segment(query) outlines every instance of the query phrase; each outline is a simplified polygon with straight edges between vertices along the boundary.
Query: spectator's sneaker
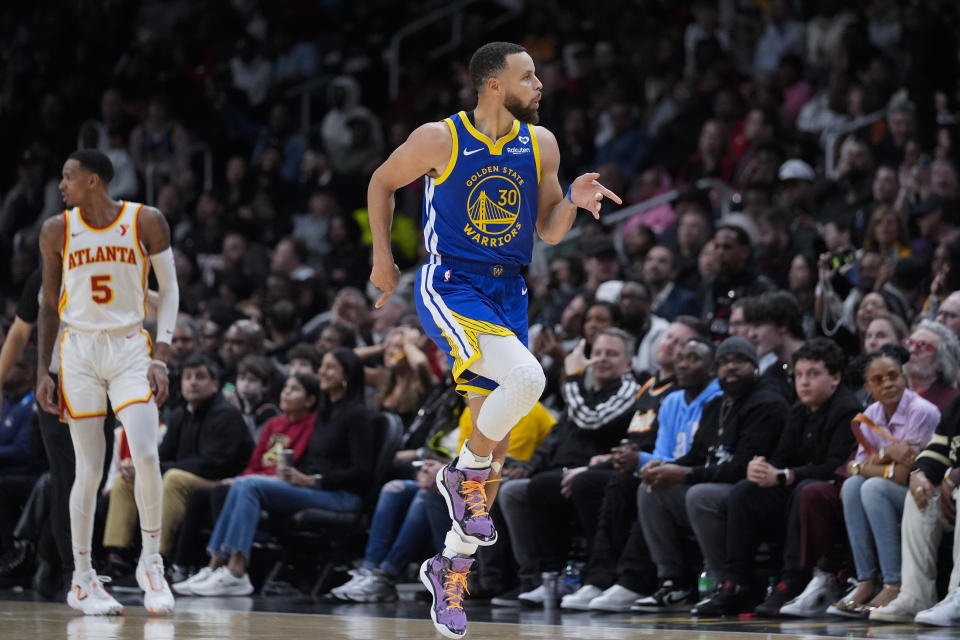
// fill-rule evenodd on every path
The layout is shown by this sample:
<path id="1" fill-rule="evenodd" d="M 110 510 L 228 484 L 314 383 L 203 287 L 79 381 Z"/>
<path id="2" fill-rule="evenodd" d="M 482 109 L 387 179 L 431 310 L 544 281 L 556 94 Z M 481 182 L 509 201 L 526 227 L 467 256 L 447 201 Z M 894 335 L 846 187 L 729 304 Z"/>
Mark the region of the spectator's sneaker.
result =
<path id="1" fill-rule="evenodd" d="M 432 597 L 431 618 L 437 631 L 443 636 L 454 639 L 462 638 L 466 633 L 466 615 L 462 606 L 463 594 L 467 586 L 467 576 L 474 563 L 474 559 L 467 556 L 456 556 L 450 560 L 441 553 L 424 561 L 420 568 L 419 575 L 422 583 L 426 586 Z"/>
<path id="2" fill-rule="evenodd" d="M 586 583 L 575 592 L 564 596 L 561 600 L 560 605 L 562 609 L 575 610 L 589 610 L 591 601 L 601 595 L 604 592 L 600 588 Z"/>
<path id="3" fill-rule="evenodd" d="M 348 601 L 362 603 L 385 602 L 392 602 L 397 600 L 398 596 L 393 578 L 381 570 L 375 569 L 363 580 L 353 586 L 343 590 L 343 594 Z"/>
<path id="4" fill-rule="evenodd" d="M 830 615 L 854 619 L 865 619 L 870 612 L 864 606 L 868 602 L 880 591 L 869 582 L 863 581 L 857 583 L 850 591 L 839 600 L 828 607 L 826 613 Z"/>
<path id="5" fill-rule="evenodd" d="M 780 615 L 803 618 L 821 616 L 826 614 L 827 608 L 841 596 L 840 586 L 834 575 L 814 568 L 813 577 L 799 596 L 783 605 L 780 609 Z"/>
<path id="6" fill-rule="evenodd" d="M 0 557 L 0 588 L 8 588 L 17 585 L 25 585 L 29 583 L 34 570 L 36 556 L 34 546 L 29 540 L 15 540 L 9 550 Z"/>
<path id="7" fill-rule="evenodd" d="M 151 614 L 162 614 L 173 610 L 175 605 L 173 596 L 164 574 L 163 562 L 160 554 L 154 554 L 140 559 L 136 571 L 137 584 L 144 590 L 144 606 Z"/>
<path id="8" fill-rule="evenodd" d="M 755 608 L 754 612 L 758 615 L 766 617 L 774 617 L 779 616 L 782 608 L 786 603 L 794 599 L 800 591 L 799 587 L 785 581 L 781 581 L 775 586 L 773 591 L 769 597 L 762 603 Z"/>
<path id="9" fill-rule="evenodd" d="M 691 615 L 699 617 L 718 617 L 737 614 L 753 609 L 750 605 L 751 595 L 748 589 L 744 586 L 735 584 L 728 580 L 716 594 L 698 603 L 691 611 Z"/>
<path id="10" fill-rule="evenodd" d="M 74 572 L 71 588 L 67 595 L 67 602 L 69 606 L 87 615 L 121 615 L 124 611 L 124 607 L 109 594 L 103 587 L 103 582 L 109 581 L 109 577 L 97 576 L 95 570 L 91 569 L 81 573 Z"/>
<path id="11" fill-rule="evenodd" d="M 668 580 L 663 581 L 658 589 L 651 595 L 638 598 L 630 608 L 630 611 L 652 613 L 687 611 L 696 603 L 696 591 L 692 588 L 683 588 L 675 584 L 673 580 Z"/>
<path id="12" fill-rule="evenodd" d="M 517 607 L 521 606 L 518 596 L 522 593 L 532 590 L 534 587 L 525 584 L 521 584 L 506 592 L 494 597 L 490 601 L 491 605 L 501 607 Z"/>
<path id="13" fill-rule="evenodd" d="M 352 578 L 345 583 L 330 590 L 330 595 L 339 600 L 346 601 L 351 601 L 346 595 L 347 591 L 355 588 L 371 576 L 372 570 L 361 567 L 361 568 L 351 570 L 347 572 Z"/>
<path id="14" fill-rule="evenodd" d="M 487 510 L 485 484 L 491 471 L 490 467 L 482 469 L 456 469 L 454 460 L 439 470 L 437 474 L 437 486 L 447 505 L 453 528 L 464 540 L 482 546 L 491 546 L 497 541 L 497 533 L 492 520 Z"/>
<path id="15" fill-rule="evenodd" d="M 203 596 L 244 596 L 251 595 L 254 589 L 247 573 L 240 577 L 234 576 L 225 565 L 214 571 L 212 575 L 201 583 L 193 585 L 192 590 L 194 595 Z"/>
<path id="16" fill-rule="evenodd" d="M 589 603 L 589 610 L 593 611 L 616 612 L 623 612 L 630 611 L 632 606 L 641 595 L 620 585 L 616 584 L 606 590 L 600 595 Z"/>
<path id="17" fill-rule="evenodd" d="M 934 626 L 940 626 L 947 627 L 957 625 L 960 620 L 960 588 L 955 588 L 941 601 L 931 608 L 918 612 L 914 619 L 917 623 Z"/>
<path id="18" fill-rule="evenodd" d="M 909 623 L 914 621 L 917 614 L 924 609 L 923 604 L 910 595 L 901 592 L 901 594 L 887 605 L 871 610 L 868 617 L 871 622 L 898 622 Z"/>
<path id="19" fill-rule="evenodd" d="M 203 582 L 209 578 L 215 571 L 206 565 L 192 576 L 183 581 L 178 582 L 171 585 L 173 592 L 179 595 L 186 596 L 190 596 L 195 595 L 192 590 L 194 586 Z"/>
<path id="20" fill-rule="evenodd" d="M 103 569 L 103 575 L 110 578 L 115 584 L 118 579 L 129 577 L 134 573 L 134 569 L 131 564 L 118 553 L 109 553 L 106 560 L 106 564 Z"/>

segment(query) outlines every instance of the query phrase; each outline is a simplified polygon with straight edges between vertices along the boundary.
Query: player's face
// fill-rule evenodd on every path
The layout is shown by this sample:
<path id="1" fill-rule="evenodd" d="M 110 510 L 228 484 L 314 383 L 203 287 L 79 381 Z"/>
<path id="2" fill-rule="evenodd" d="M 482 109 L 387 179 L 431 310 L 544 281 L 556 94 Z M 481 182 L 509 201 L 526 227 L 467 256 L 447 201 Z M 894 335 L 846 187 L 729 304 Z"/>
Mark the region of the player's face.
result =
<path id="1" fill-rule="evenodd" d="M 542 84 L 536 75 L 533 60 L 526 52 L 511 54 L 507 56 L 507 67 L 502 76 L 504 87 L 504 107 L 520 122 L 531 124 L 536 124 L 539 120 L 538 108 L 541 97 Z"/>
<path id="2" fill-rule="evenodd" d="M 69 159 L 64 164 L 62 170 L 62 178 L 58 187 L 66 206 L 70 207 L 77 206 L 82 200 L 89 186 L 89 182 L 91 174 L 88 170 L 84 169 L 80 163 L 74 159 Z"/>

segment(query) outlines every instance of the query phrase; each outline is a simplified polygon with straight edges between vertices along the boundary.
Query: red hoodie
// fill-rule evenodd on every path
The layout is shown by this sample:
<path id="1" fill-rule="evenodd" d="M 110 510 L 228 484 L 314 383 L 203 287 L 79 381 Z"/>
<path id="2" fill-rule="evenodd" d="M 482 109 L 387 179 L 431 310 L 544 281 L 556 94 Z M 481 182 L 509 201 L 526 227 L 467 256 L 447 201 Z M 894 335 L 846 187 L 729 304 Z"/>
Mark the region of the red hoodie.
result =
<path id="1" fill-rule="evenodd" d="M 275 471 L 275 464 L 279 451 L 285 449 L 292 449 L 294 453 L 294 464 L 298 463 L 301 458 L 314 431 L 315 414 L 311 413 L 292 423 L 285 414 L 270 419 L 265 425 L 249 462 L 247 466 L 240 475 L 273 475 Z"/>

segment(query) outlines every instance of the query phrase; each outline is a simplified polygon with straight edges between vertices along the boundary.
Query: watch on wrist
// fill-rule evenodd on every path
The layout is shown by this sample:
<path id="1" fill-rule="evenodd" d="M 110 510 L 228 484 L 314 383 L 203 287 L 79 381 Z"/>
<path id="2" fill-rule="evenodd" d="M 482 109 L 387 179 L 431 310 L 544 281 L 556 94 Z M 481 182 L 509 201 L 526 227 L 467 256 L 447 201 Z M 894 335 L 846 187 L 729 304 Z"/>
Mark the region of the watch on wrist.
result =
<path id="1" fill-rule="evenodd" d="M 855 475 L 859 475 L 861 471 L 861 463 L 854 461 L 849 464 L 848 469 L 849 473 L 851 476 Z"/>
<path id="2" fill-rule="evenodd" d="M 314 474 L 313 477 L 313 488 L 318 489 L 321 487 L 322 483 L 322 474 Z"/>

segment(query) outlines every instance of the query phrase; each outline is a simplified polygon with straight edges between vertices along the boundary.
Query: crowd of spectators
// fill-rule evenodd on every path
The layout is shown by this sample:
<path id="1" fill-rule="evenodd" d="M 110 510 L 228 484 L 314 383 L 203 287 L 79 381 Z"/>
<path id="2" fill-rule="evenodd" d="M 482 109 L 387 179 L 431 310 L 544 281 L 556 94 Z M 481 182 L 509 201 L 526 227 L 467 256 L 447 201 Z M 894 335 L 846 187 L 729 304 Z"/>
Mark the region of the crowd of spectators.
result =
<path id="1" fill-rule="evenodd" d="M 388 305 L 372 309 L 364 195 L 370 173 L 414 127 L 475 104 L 465 61 L 486 40 L 513 40 L 528 48 L 544 85 L 540 121 L 558 135 L 561 185 L 588 169 L 625 199 L 621 209 L 606 202 L 598 224 L 583 216 L 571 240 L 538 256 L 525 275 L 530 293 L 530 346 L 549 378 L 542 402 L 514 434 L 494 515 L 501 543 L 480 553 L 470 591 L 499 605 L 559 599 L 569 609 L 818 615 L 825 612 L 881 620 L 960 621 L 960 570 L 955 563 L 949 585 L 939 541 L 957 516 L 951 489 L 957 482 L 957 364 L 960 357 L 960 163 L 957 6 L 944 0 L 769 0 L 479 3 L 463 10 L 462 40 L 438 55 L 446 22 L 402 42 L 396 94 L 382 54 L 398 27 L 441 7 L 443 3 L 224 0 L 68 3 L 55 12 L 17 2 L 0 7 L 0 168 L 0 322 L 6 330 L 38 264 L 37 236 L 41 221 L 63 210 L 57 187 L 62 161 L 78 147 L 104 150 L 116 168 L 110 194 L 158 206 L 171 223 L 182 311 L 172 344 L 171 397 L 163 411 L 164 530 L 161 543 L 181 595 L 244 595 L 254 590 L 250 557 L 260 511 L 370 510 L 370 538 L 350 580 L 330 593 L 348 602 L 389 600 L 412 561 L 436 547 L 444 523 L 429 477 L 468 435 L 470 422 L 451 386 L 449 369 L 420 331 L 410 296 L 413 273 L 424 251 L 419 238 L 420 182 L 399 191 L 392 239 L 404 278 Z M 22 581 L 38 562 L 36 586 L 43 593 L 61 559 L 43 526 L 44 462 L 30 436 L 30 353 L 4 367 L 0 479 L 4 492 L 0 582 Z M 134 548 L 135 480 L 121 429 L 104 492 L 100 558 L 116 576 L 128 571 Z M 398 414 L 405 430 L 377 504 L 362 504 L 370 488 L 375 412 Z"/>

